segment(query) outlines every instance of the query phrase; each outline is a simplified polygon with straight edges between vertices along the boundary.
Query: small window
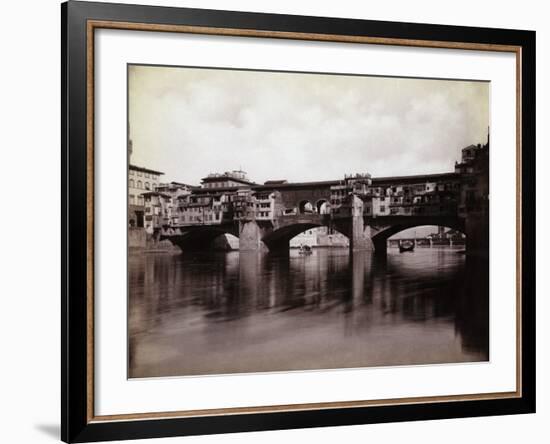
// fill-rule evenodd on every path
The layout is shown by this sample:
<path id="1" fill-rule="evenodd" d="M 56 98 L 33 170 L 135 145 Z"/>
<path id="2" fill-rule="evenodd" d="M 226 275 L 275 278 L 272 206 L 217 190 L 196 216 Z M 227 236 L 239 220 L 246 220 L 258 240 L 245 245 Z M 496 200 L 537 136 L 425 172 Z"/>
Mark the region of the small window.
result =
<path id="1" fill-rule="evenodd" d="M 133 179 L 129 179 L 129 187 L 132 188 L 134 187 L 134 181 Z"/>
<path id="2" fill-rule="evenodd" d="M 139 179 L 137 182 L 137 187 L 138 189 L 142 189 L 142 183 Z"/>
<path id="3" fill-rule="evenodd" d="M 150 186 L 149 182 L 145 182 L 145 188 L 146 190 L 150 190 Z"/>

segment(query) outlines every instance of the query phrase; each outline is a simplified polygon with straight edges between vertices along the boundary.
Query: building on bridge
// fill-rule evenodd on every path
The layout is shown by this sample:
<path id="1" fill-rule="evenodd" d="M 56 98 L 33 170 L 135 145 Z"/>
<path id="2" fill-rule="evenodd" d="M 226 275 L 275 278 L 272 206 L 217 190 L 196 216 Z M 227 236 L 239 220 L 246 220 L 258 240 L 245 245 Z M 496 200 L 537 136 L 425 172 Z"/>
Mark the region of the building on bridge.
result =
<path id="1" fill-rule="evenodd" d="M 365 174 L 345 175 L 344 179 L 335 184 L 330 187 L 330 213 L 336 218 L 343 218 L 351 216 L 353 206 L 351 197 L 354 195 L 366 196 L 370 196 L 370 193 L 372 181 L 370 174 L 364 173 Z"/>
<path id="2" fill-rule="evenodd" d="M 213 226 L 247 220 L 272 221 L 276 212 L 275 203 L 277 194 L 273 192 L 254 191 L 252 187 L 257 185 L 247 179 L 245 172 L 240 170 L 221 174 L 211 174 L 202 179 L 202 187 L 190 187 L 188 192 L 177 195 L 177 218 L 173 218 L 171 226 L 179 225 L 200 226 L 204 225 Z"/>
<path id="3" fill-rule="evenodd" d="M 178 210 L 180 197 L 190 195 L 193 187 L 189 185 L 177 182 L 172 182 L 168 183 L 162 183 L 157 186 L 155 191 L 143 193 L 145 213 L 145 221 L 144 225 L 147 233 L 152 234 L 159 231 L 164 226 L 170 226 L 177 225 L 180 223 Z"/>
<path id="4" fill-rule="evenodd" d="M 461 162 L 455 164 L 455 171 L 438 174 L 373 178 L 368 174 L 345 175 L 341 180 L 290 183 L 284 180 L 268 181 L 261 185 L 250 181 L 242 171 L 211 174 L 202 180 L 202 186 L 193 188 L 177 196 L 177 212 L 170 217 L 159 219 L 161 226 L 157 228 L 161 237 L 168 239 L 182 248 L 203 248 L 220 234 L 231 234 L 240 238 L 240 250 L 288 250 L 290 240 L 300 233 L 322 227 L 342 233 L 348 238 L 351 250 L 367 249 L 385 252 L 388 238 L 405 229 L 425 225 L 445 226 L 466 234 L 469 248 L 487 253 L 488 237 L 488 148 L 488 144 L 464 148 Z"/>
<path id="5" fill-rule="evenodd" d="M 457 197 L 461 183 L 459 177 L 451 173 L 444 175 L 434 175 L 419 177 L 385 178 L 383 183 L 379 178 L 373 186 L 371 177 L 364 174 L 362 178 L 357 175 L 350 181 L 348 177 L 331 187 L 331 215 L 335 218 L 346 218 L 351 216 L 353 205 L 352 195 L 362 199 L 364 217 L 403 216 L 419 215 L 424 216 L 444 214 L 455 210 L 458 202 Z M 403 184 L 396 185 L 395 180 L 403 180 Z"/>
<path id="6" fill-rule="evenodd" d="M 205 177 L 201 181 L 202 187 L 207 189 L 214 188 L 226 188 L 239 187 L 243 185 L 247 186 L 255 184 L 248 180 L 247 176 L 245 171 L 239 170 L 234 170 L 232 171 L 224 172 L 223 174 L 217 173 L 212 173 Z"/>
<path id="7" fill-rule="evenodd" d="M 235 221 L 257 220 L 262 221 L 272 221 L 275 215 L 276 193 L 254 192 L 249 188 L 238 187 L 234 189 L 218 189 L 214 192 L 210 189 L 195 189 L 191 194 L 178 196 L 178 215 L 180 224 L 201 225 L 218 225 Z"/>
<path id="8" fill-rule="evenodd" d="M 170 219 L 169 210 L 171 199 L 170 195 L 155 191 L 150 191 L 143 194 L 145 213 L 145 220 L 144 224 L 145 230 L 148 234 L 154 234 L 155 229 L 164 226 L 170 225 Z"/>

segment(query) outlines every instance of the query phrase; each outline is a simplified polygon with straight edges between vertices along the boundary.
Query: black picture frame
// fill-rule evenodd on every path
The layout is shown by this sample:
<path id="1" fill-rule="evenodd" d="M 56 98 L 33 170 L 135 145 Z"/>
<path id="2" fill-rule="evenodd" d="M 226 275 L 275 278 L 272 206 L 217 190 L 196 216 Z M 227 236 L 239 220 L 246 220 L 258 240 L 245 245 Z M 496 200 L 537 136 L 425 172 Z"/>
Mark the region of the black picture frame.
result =
<path id="1" fill-rule="evenodd" d="M 300 428 L 528 413 L 535 412 L 535 106 L 535 31 L 528 31 L 301 16 L 69 1 L 61 5 L 62 102 L 62 163 L 61 167 L 62 201 L 62 314 L 61 436 L 64 442 L 82 442 Z M 90 414 L 90 373 L 94 371 L 89 360 L 89 342 L 93 329 L 87 296 L 89 291 L 89 243 L 90 193 L 88 145 L 90 136 L 88 129 L 87 80 L 89 76 L 87 42 L 90 20 L 248 30 L 275 32 L 406 40 L 451 43 L 456 42 L 489 45 L 510 45 L 520 48 L 521 108 L 520 164 L 521 168 L 521 318 L 519 335 L 521 339 L 521 395 L 511 398 L 411 403 L 357 407 L 341 407 L 307 410 L 241 413 L 226 415 L 96 421 Z"/>

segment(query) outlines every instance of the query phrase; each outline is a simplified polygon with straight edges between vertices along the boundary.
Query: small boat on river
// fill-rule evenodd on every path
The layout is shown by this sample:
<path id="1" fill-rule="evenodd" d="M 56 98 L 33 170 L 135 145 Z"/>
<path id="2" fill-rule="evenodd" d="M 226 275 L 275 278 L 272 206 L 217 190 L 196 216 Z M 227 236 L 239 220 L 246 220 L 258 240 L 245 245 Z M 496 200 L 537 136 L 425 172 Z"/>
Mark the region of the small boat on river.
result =
<path id="1" fill-rule="evenodd" d="M 406 240 L 404 241 L 400 241 L 399 244 L 399 249 L 400 253 L 406 252 L 410 252 L 414 251 L 415 245 L 416 244 L 412 241 Z"/>
<path id="2" fill-rule="evenodd" d="M 301 245 L 299 249 L 299 254 L 302 255 L 311 255 L 312 253 L 312 249 L 310 246 L 306 245 Z"/>

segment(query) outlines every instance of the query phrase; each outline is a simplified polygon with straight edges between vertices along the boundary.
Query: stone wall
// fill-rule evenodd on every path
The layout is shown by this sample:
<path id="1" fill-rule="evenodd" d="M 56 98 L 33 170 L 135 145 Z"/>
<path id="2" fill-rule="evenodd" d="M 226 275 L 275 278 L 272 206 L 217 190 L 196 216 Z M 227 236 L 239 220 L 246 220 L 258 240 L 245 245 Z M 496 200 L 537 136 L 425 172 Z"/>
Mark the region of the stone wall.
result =
<path id="1" fill-rule="evenodd" d="M 130 250 L 135 249 L 144 249 L 146 246 L 146 233 L 144 228 L 134 227 L 128 227 L 128 247 Z"/>
<path id="2" fill-rule="evenodd" d="M 160 241 L 157 236 L 146 233 L 145 228 L 139 227 L 128 227 L 128 248 L 130 253 L 134 252 L 153 251 L 179 251 L 178 247 L 174 246 L 169 240 L 164 240 Z"/>

